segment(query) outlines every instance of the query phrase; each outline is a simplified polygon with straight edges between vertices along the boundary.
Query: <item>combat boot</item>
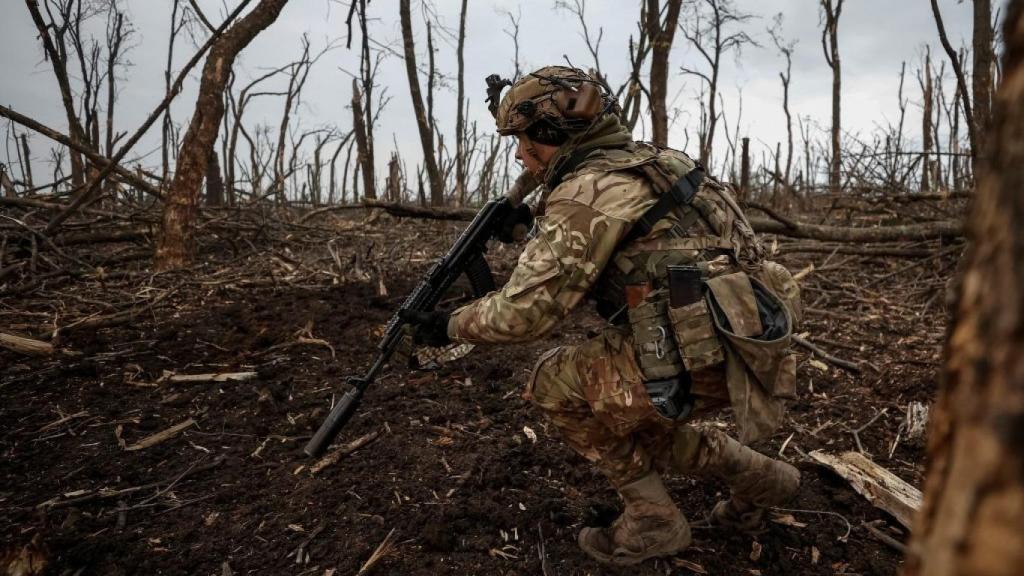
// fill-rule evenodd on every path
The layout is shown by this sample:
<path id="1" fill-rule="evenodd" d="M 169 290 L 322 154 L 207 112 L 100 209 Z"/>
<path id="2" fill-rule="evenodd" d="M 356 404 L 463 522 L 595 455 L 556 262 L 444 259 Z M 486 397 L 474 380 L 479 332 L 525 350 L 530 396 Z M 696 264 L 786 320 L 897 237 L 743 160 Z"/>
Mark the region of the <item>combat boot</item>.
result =
<path id="1" fill-rule="evenodd" d="M 602 563 L 616 565 L 634 565 L 650 558 L 673 555 L 687 548 L 691 541 L 691 532 L 685 517 L 677 507 L 666 490 L 657 472 L 652 471 L 645 476 L 618 489 L 625 505 L 622 515 L 606 528 L 582 528 L 578 540 L 580 547 L 589 555 Z"/>
<path id="2" fill-rule="evenodd" d="M 766 507 L 785 505 L 796 493 L 800 484 L 800 473 L 794 466 L 768 457 L 743 445 L 720 431 L 714 430 L 706 432 L 707 457 L 703 470 L 721 479 L 730 487 L 731 497 L 716 504 L 709 517 L 709 523 L 751 533 L 761 527 Z"/>

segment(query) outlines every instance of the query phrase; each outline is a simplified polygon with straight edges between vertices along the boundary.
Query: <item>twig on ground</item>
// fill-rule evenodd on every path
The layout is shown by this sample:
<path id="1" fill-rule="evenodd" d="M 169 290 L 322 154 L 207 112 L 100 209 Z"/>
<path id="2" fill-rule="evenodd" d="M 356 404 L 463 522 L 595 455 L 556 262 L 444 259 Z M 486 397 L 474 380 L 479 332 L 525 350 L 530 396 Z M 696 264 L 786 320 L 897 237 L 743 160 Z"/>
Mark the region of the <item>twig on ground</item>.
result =
<path id="1" fill-rule="evenodd" d="M 819 347 L 798 335 L 794 334 L 792 337 L 793 342 L 802 347 L 807 349 L 820 358 L 825 361 L 854 373 L 859 374 L 862 372 L 860 364 L 839 358 L 829 354 Z"/>
<path id="2" fill-rule="evenodd" d="M 870 534 L 883 543 L 891 547 L 902 554 L 906 554 L 908 550 L 906 545 L 881 531 L 881 530 L 876 527 L 883 522 L 881 519 L 869 522 L 862 522 L 861 526 L 867 530 Z"/>

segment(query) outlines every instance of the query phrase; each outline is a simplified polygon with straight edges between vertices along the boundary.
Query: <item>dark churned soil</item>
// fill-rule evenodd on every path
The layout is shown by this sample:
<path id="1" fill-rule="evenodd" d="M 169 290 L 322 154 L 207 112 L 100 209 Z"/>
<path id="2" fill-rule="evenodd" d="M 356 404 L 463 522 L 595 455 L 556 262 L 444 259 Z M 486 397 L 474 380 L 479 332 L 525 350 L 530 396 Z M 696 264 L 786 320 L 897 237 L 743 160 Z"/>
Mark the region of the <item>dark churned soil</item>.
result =
<path id="1" fill-rule="evenodd" d="M 676 559 L 652 561 L 628 570 L 606 569 L 585 557 L 574 538 L 582 525 L 610 521 L 620 503 L 601 475 L 568 449 L 519 394 L 529 371 L 542 349 L 583 338 L 599 324 L 586 309 L 577 312 L 545 340 L 524 347 L 482 347 L 436 371 L 388 370 L 367 395 L 361 411 L 341 434 L 339 445 L 375 431 L 378 439 L 313 475 L 301 450 L 347 375 L 361 372 L 371 359 L 380 330 L 416 278 L 451 239 L 456 225 L 408 223 L 399 229 L 435 239 L 412 252 L 388 255 L 365 227 L 345 232 L 347 250 L 371 255 L 361 277 L 301 285 L 284 281 L 246 284 L 235 272 L 271 251 L 232 260 L 216 255 L 192 272 L 151 276 L 114 288 L 82 287 L 78 297 L 101 304 L 150 290 L 176 290 L 164 303 L 136 316 L 129 324 L 65 334 L 60 344 L 76 354 L 39 359 L 0 350 L 0 551 L 18 550 L 29 543 L 48 561 L 47 573 L 87 575 L 356 574 L 390 533 L 390 547 L 369 571 L 374 574 L 535 575 L 629 574 L 814 575 L 852 574 L 891 575 L 899 571 L 900 553 L 875 540 L 861 523 L 881 519 L 897 539 L 905 538 L 895 521 L 854 493 L 843 480 L 802 459 L 799 451 L 857 449 L 851 432 L 884 411 L 860 436 L 864 448 L 878 463 L 918 486 L 923 468 L 923 440 L 896 440 L 909 401 L 931 401 L 943 327 L 942 297 L 927 293 L 872 298 L 901 279 L 875 282 L 905 263 L 863 259 L 828 268 L 823 253 L 786 261 L 795 271 L 814 261 L 819 268 L 806 277 L 807 331 L 834 355 L 872 364 L 859 376 L 800 358 L 800 397 L 779 433 L 756 448 L 775 455 L 788 440 L 783 456 L 800 466 L 805 481 L 791 511 L 779 511 L 758 537 L 696 529 L 694 546 Z M 64 292 L 39 292 L 30 299 L 2 301 L 1 323 L 20 323 L 23 332 L 66 324 Z M 713 482 L 671 477 L 669 489 L 690 519 L 702 518 L 725 489 Z M 166 370 L 179 374 L 256 371 L 256 378 L 244 382 L 173 383 L 163 377 Z M 197 423 L 169 440 L 135 452 L 121 448 L 191 418 Z M 152 484 L 148 488 L 58 508 L 39 504 Z M 327 252 L 313 243 L 287 259 L 317 263 Z M 505 250 L 496 256 L 506 272 L 516 252 Z M 948 262 L 929 273 L 948 276 Z"/>

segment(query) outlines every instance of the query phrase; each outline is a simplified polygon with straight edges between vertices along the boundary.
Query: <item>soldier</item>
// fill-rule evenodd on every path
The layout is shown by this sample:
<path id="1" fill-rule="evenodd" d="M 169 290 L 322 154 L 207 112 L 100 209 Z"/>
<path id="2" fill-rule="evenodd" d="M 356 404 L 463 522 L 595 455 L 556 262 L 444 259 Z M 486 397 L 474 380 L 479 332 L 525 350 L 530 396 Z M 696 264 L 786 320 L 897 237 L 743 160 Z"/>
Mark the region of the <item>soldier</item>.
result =
<path id="1" fill-rule="evenodd" d="M 690 527 L 661 482 L 663 473 L 718 477 L 731 488 L 731 498 L 718 503 L 708 517 L 709 523 L 748 531 L 760 527 L 764 508 L 786 503 L 799 489 L 799 471 L 750 449 L 717 429 L 692 426 L 690 418 L 732 404 L 744 444 L 771 431 L 780 421 L 782 399 L 791 395 L 795 361 L 776 345 L 765 357 L 745 353 L 755 334 L 735 334 L 745 322 L 723 286 L 741 287 L 730 292 L 773 296 L 783 345 L 799 315 L 799 292 L 788 273 L 778 265 L 769 266 L 746 219 L 724 186 L 694 170 L 696 164 L 682 153 L 636 142 L 620 123 L 613 101 L 594 79 L 578 69 L 552 65 L 521 78 L 493 109 L 499 134 L 518 137 L 517 159 L 546 186 L 534 231 L 505 287 L 457 310 L 416 315 L 416 342 L 439 346 L 454 342 L 512 344 L 540 339 L 585 298 L 593 299 L 609 323 L 602 333 L 582 345 L 557 347 L 540 356 L 523 396 L 544 412 L 568 444 L 602 471 L 624 500 L 624 512 L 607 528 L 583 528 L 577 540 L 584 551 L 602 563 L 629 565 L 683 551 L 691 542 Z M 676 265 L 694 265 L 715 295 L 674 311 L 698 309 L 697 316 L 653 321 L 640 318 L 642 305 L 665 311 L 666 271 Z M 676 205 L 645 229 L 638 222 L 675 185 L 684 187 L 699 183 L 690 205 Z M 677 345 L 667 352 L 666 327 L 673 330 Z M 653 384 L 674 383 L 668 398 Z M 647 337 L 651 331 L 661 334 L 656 342 Z"/>

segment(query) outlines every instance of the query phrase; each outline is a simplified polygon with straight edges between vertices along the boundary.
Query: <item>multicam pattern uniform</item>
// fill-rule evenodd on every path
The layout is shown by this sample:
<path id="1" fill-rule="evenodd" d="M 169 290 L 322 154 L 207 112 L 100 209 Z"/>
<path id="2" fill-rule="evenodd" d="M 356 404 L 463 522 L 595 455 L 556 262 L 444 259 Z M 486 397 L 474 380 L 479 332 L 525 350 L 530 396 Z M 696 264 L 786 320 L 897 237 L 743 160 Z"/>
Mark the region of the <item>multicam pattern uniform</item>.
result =
<path id="1" fill-rule="evenodd" d="M 682 253 L 693 261 L 703 255 L 700 249 L 712 235 L 709 224 L 721 227 L 721 217 L 719 184 L 709 180 L 698 193 L 698 201 L 711 206 L 712 217 L 693 223 L 690 238 L 673 238 L 674 215 L 663 220 L 650 235 L 617 252 L 616 247 L 631 226 L 657 199 L 650 183 L 639 171 L 608 170 L 610 166 L 638 165 L 637 158 L 650 162 L 656 152 L 649 147 L 631 146 L 626 150 L 597 151 L 546 198 L 546 213 L 538 219 L 536 236 L 527 244 L 506 286 L 452 313 L 448 334 L 456 341 L 478 343 L 514 343 L 535 340 L 549 331 L 588 294 L 605 291 L 631 267 L 650 268 L 649 273 L 664 272 L 663 253 L 680 254 L 678 242 L 701 240 Z M 645 474 L 653 466 L 683 472 L 692 469 L 706 435 L 688 425 L 677 425 L 657 413 L 647 394 L 627 327 L 609 326 L 583 345 L 558 347 L 544 354 L 538 361 L 524 395 L 547 415 L 573 449 L 598 465 L 615 485 L 621 486 Z M 725 405 L 729 401 L 722 370 L 695 375 L 693 388 L 698 410 Z M 728 241 L 709 242 L 716 247 L 732 246 Z M 632 257 L 627 263 L 618 258 L 624 253 Z M 731 221 L 726 227 L 733 233 Z"/>

